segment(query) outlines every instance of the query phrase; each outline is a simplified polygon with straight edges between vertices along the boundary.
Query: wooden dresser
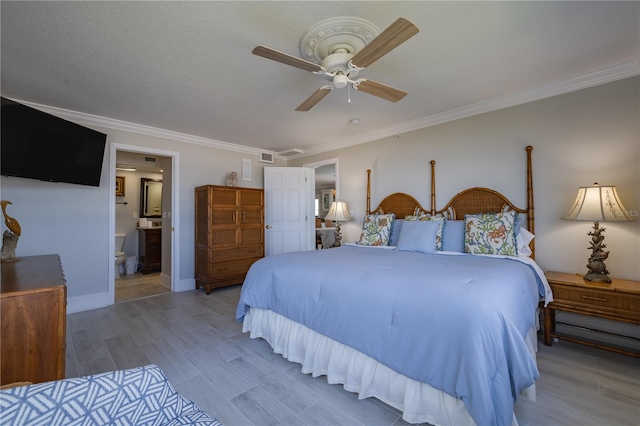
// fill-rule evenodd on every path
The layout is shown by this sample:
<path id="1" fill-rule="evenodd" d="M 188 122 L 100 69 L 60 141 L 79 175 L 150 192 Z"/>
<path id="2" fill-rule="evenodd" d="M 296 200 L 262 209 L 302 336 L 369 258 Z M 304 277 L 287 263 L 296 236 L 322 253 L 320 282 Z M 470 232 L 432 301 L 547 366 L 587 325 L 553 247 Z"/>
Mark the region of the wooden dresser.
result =
<path id="1" fill-rule="evenodd" d="M 66 288 L 64 276 L 58 254 L 22 257 L 18 262 L 1 263 L 0 318 L 0 362 L 1 366 L 0 385 L 24 381 L 37 383 L 61 379 L 65 378 L 66 324 Z"/>
<path id="2" fill-rule="evenodd" d="M 611 347 L 597 342 L 588 342 L 569 336 L 556 333 L 555 320 L 555 309 L 634 324 L 640 324 L 640 282 L 613 278 L 611 283 L 603 283 L 584 281 L 581 275 L 556 272 L 546 272 L 545 275 L 553 292 L 554 300 L 544 310 L 544 343 L 548 346 L 552 345 L 552 339 L 557 338 L 630 355 L 640 357 L 639 353 L 627 351 L 623 349 Z"/>
<path id="3" fill-rule="evenodd" d="M 158 227 L 153 228 L 138 228 L 139 236 L 139 255 L 140 269 L 143 274 L 146 274 L 153 271 L 157 271 L 161 270 L 162 256 L 162 228 Z"/>
<path id="4" fill-rule="evenodd" d="M 195 233 L 196 253 L 195 260 L 196 288 L 204 287 L 207 294 L 214 288 L 242 283 L 249 268 L 254 262 L 264 256 L 264 193 L 262 189 L 257 189 L 208 185 L 195 188 Z"/>

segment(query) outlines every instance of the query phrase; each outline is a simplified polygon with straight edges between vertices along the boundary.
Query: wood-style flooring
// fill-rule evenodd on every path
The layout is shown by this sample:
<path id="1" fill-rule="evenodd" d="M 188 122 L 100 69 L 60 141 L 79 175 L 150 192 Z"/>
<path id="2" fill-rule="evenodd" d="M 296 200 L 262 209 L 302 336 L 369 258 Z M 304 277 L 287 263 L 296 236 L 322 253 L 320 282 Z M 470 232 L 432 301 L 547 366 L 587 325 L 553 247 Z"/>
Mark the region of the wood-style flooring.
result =
<path id="1" fill-rule="evenodd" d="M 160 272 L 143 275 L 139 271 L 138 273 L 129 275 L 121 274 L 119 279 L 115 279 L 115 303 L 119 302 L 157 295 L 170 292 L 171 290 L 160 283 Z"/>
<path id="2" fill-rule="evenodd" d="M 344 390 L 341 385 L 329 385 L 324 377 L 313 378 L 300 372 L 300 366 L 274 353 L 263 339 L 252 340 L 241 332 L 241 326 L 234 317 L 241 286 L 216 289 L 208 297 L 202 289 L 178 293 L 169 293 L 118 303 L 108 307 L 68 315 L 66 377 L 75 377 L 154 363 L 162 368 L 175 388 L 186 397 L 195 401 L 201 408 L 215 416 L 226 426 L 242 425 L 404 425 L 399 412 L 373 398 L 358 400 L 357 395 Z M 537 402 L 521 397 L 514 408 L 520 425 L 640 425 L 640 367 L 638 359 L 562 341 L 550 347 L 539 344 L 538 363 L 541 376 L 537 382 Z"/>

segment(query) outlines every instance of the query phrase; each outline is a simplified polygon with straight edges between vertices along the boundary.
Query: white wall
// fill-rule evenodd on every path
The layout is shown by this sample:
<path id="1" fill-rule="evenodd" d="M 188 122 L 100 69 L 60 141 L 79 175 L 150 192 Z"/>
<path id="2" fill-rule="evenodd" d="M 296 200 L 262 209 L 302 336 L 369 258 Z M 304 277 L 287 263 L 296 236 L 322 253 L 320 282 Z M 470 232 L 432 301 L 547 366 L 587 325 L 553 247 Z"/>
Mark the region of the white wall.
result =
<path id="1" fill-rule="evenodd" d="M 500 191 L 518 205 L 525 206 L 525 145 L 533 145 L 536 233 L 536 258 L 542 269 L 584 273 L 587 256 L 589 223 L 560 221 L 574 199 L 577 187 L 597 182 L 616 185 L 626 207 L 631 210 L 640 209 L 639 77 L 613 83 L 407 133 L 399 139 L 391 138 L 290 161 L 291 167 L 335 157 L 339 158 L 340 196 L 354 213 L 355 221 L 343 225 L 344 242 L 352 242 L 358 238 L 366 201 L 366 168 L 372 168 L 372 207 L 392 191 L 408 192 L 428 208 L 430 199 L 429 160 L 437 160 L 437 203 L 439 208 L 459 191 L 470 186 L 487 186 Z M 17 247 L 17 256 L 60 253 L 67 281 L 70 312 L 85 297 L 96 303 L 113 303 L 93 297 L 108 292 L 108 268 L 113 268 L 113 254 L 108 251 L 109 238 L 110 185 L 108 178 L 111 166 L 107 146 L 100 187 L 91 187 L 18 178 L 0 178 L 1 198 L 12 201 L 7 213 L 20 222 L 23 232 Z M 177 243 L 180 268 L 176 273 L 179 281 L 190 285 L 194 278 L 194 187 L 205 184 L 224 184 L 227 173 L 241 170 L 243 158 L 252 158 L 252 182 L 240 181 L 241 186 L 263 188 L 263 164 L 257 162 L 256 156 L 158 137 L 93 126 L 108 135 L 107 142 L 179 152 L 180 239 Z M 640 280 L 640 222 L 606 224 L 605 240 L 611 252 L 607 264 L 612 276 Z"/>
<path id="2" fill-rule="evenodd" d="M 564 221 L 560 219 L 574 201 L 578 187 L 598 183 L 615 185 L 626 208 L 637 212 L 640 207 L 639 77 L 634 77 L 616 82 L 406 133 L 399 138 L 395 137 L 290 161 L 291 166 L 334 157 L 339 157 L 340 197 L 354 211 L 355 221 L 343 225 L 344 242 L 355 242 L 359 236 L 366 203 L 366 169 L 372 169 L 371 208 L 375 208 L 385 195 L 395 192 L 406 192 L 415 197 L 427 209 L 430 205 L 430 160 L 436 160 L 437 208 L 443 207 L 453 195 L 470 186 L 485 186 L 499 191 L 521 207 L 526 207 L 525 146 L 533 145 L 533 178 L 535 201 L 536 260 L 543 269 L 585 274 L 588 255 L 588 235 L 592 223 Z M 613 277 L 640 280 L 640 221 L 629 223 L 605 223 L 605 240 L 611 253 L 606 263 Z M 362 125 L 367 126 L 365 116 Z"/>
<path id="3" fill-rule="evenodd" d="M 12 202 L 7 212 L 21 223 L 22 233 L 16 251 L 17 256 L 56 253 L 60 255 L 67 283 L 68 312 L 111 304 L 114 300 L 105 300 L 109 290 L 108 268 L 114 268 L 114 255 L 108 251 L 109 240 L 114 238 L 109 232 L 109 209 L 117 207 L 109 203 L 110 192 L 109 169 L 116 166 L 110 163 L 109 144 L 115 143 L 178 152 L 180 156 L 179 174 L 179 195 L 180 239 L 177 243 L 180 269 L 174 272 L 183 287 L 193 288 L 194 279 L 194 188 L 199 185 L 212 184 L 224 185 L 228 172 L 235 171 L 241 174 L 243 158 L 252 159 L 252 181 L 239 181 L 242 187 L 263 188 L 263 163 L 258 163 L 257 156 L 120 130 L 90 126 L 108 135 L 100 186 L 95 187 L 58 183 L 43 182 L 29 179 L 10 177 L 0 177 L 1 197 Z M 278 161 L 273 166 L 283 166 L 283 161 Z"/>

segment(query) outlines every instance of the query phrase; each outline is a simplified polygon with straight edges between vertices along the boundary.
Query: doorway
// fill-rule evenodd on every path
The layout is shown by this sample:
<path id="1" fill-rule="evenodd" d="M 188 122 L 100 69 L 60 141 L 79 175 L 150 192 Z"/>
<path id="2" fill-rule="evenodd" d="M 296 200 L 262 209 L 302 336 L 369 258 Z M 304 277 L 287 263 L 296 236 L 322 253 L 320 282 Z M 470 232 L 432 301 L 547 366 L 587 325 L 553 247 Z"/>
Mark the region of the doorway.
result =
<path id="1" fill-rule="evenodd" d="M 179 153 L 175 152 L 120 144 L 110 144 L 110 192 L 112 200 L 109 218 L 110 245 L 109 252 L 114 253 L 120 249 L 116 244 L 116 234 L 125 235 L 124 252 L 128 260 L 136 261 L 119 268 L 124 273 L 117 282 L 115 265 L 110 267 L 109 288 L 110 299 L 115 302 L 157 294 L 161 292 L 175 291 L 178 280 L 176 274 L 179 270 L 179 257 L 175 247 L 178 239 L 179 212 L 177 208 L 179 202 L 177 189 L 179 175 L 178 171 Z M 141 198 L 150 191 L 143 186 L 151 180 L 162 182 L 162 193 L 161 206 L 146 214 L 141 211 L 150 203 Z M 145 274 L 137 273 L 143 267 L 141 256 L 146 260 L 152 259 L 143 250 L 156 250 L 156 265 L 145 265 Z M 154 246 L 145 243 L 146 234 L 154 235 Z M 131 195 L 122 192 L 122 183 Z M 147 228 L 141 223 L 140 219 L 147 220 Z M 114 265 L 114 256 L 109 261 Z"/>
<path id="2" fill-rule="evenodd" d="M 304 164 L 303 167 L 311 168 L 315 169 L 314 189 L 316 210 L 316 218 L 322 219 L 328 211 L 328 207 L 324 195 L 329 194 L 329 202 L 339 198 L 338 157 L 317 162 Z"/>

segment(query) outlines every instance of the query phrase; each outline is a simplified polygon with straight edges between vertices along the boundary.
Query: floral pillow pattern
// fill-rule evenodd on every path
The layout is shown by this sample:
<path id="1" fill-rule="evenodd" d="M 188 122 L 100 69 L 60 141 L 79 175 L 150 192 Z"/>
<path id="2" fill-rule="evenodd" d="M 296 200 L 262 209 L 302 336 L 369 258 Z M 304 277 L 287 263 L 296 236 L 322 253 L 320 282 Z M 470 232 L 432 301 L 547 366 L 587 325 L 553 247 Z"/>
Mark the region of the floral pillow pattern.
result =
<path id="1" fill-rule="evenodd" d="M 517 212 L 511 211 L 498 213 L 489 213 L 470 215 L 465 215 L 465 252 L 473 254 L 487 254 L 517 256 L 517 249 L 515 231 L 515 223 Z"/>
<path id="2" fill-rule="evenodd" d="M 389 242 L 392 224 L 395 218 L 395 214 L 391 213 L 392 214 L 370 214 L 365 216 L 363 224 L 362 231 L 358 244 L 368 246 L 386 246 Z"/>
<path id="3" fill-rule="evenodd" d="M 425 215 L 413 214 L 415 215 L 410 215 L 405 217 L 405 221 L 439 221 L 441 222 L 436 233 L 436 251 L 442 251 L 442 239 L 443 229 L 445 221 L 445 218 L 441 216 L 437 216 Z M 419 213 L 418 211 L 413 213 Z"/>

